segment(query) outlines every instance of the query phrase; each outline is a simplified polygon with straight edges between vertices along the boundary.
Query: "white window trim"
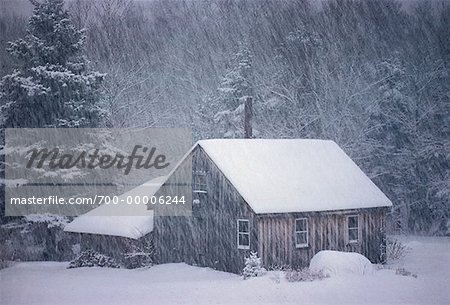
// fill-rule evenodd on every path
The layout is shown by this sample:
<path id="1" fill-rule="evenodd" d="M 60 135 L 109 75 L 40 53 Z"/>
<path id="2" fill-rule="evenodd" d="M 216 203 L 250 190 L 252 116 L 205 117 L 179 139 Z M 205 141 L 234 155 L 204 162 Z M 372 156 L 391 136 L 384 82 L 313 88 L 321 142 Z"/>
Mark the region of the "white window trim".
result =
<path id="1" fill-rule="evenodd" d="M 304 248 L 309 246 L 309 222 L 307 217 L 304 217 L 300 218 L 296 218 L 294 224 L 294 232 L 295 244 L 296 248 Z M 298 220 L 305 220 L 306 222 L 306 230 L 304 231 L 297 231 L 297 226 L 296 224 Z M 299 233 L 306 233 L 306 243 L 298 244 L 297 243 L 297 234 Z"/>
<path id="2" fill-rule="evenodd" d="M 207 193 L 207 187 L 208 187 L 206 179 L 207 179 L 207 175 L 206 171 L 202 170 L 195 170 L 193 174 L 193 193 Z M 206 183 L 202 184 L 197 183 L 197 179 L 196 176 L 203 176 L 205 180 L 205 182 Z"/>
<path id="3" fill-rule="evenodd" d="M 237 222 L 237 243 L 238 249 L 242 249 L 246 250 L 250 249 L 250 222 L 248 219 L 238 219 Z M 242 234 L 247 234 L 248 236 L 249 245 L 248 246 L 244 245 L 240 245 L 239 242 L 239 235 Z M 244 221 L 248 223 L 248 230 L 249 232 L 240 232 L 239 229 L 239 223 L 240 221 Z"/>
<path id="4" fill-rule="evenodd" d="M 359 215 L 355 214 L 351 215 L 348 215 L 347 218 L 347 229 L 346 227 L 347 237 L 348 243 L 354 244 L 359 242 L 360 238 L 360 226 Z M 357 227 L 352 227 L 353 231 L 355 229 L 357 229 L 357 238 L 356 240 L 352 240 L 351 241 L 349 232 L 351 228 L 349 226 L 349 218 L 351 218 L 352 217 L 356 217 L 357 219 Z"/>

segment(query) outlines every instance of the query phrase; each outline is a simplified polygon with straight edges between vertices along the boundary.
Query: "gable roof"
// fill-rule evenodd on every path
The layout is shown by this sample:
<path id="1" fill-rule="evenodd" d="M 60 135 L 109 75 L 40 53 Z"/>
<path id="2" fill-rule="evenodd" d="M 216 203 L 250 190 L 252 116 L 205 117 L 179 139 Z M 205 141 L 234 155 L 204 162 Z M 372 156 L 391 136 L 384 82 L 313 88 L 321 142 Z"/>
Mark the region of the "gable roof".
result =
<path id="1" fill-rule="evenodd" d="M 139 196 L 153 196 L 167 178 L 163 176 L 151 180 L 119 196 L 119 200 L 117 204 L 104 204 L 82 215 L 77 217 L 70 223 L 65 226 L 64 231 L 68 232 L 83 233 L 118 236 L 136 239 L 144 236 L 152 231 L 154 222 L 153 217 L 153 210 L 147 210 L 147 206 L 143 204 L 127 204 L 127 197 L 135 198 Z"/>
<path id="2" fill-rule="evenodd" d="M 256 213 L 280 213 L 322 211 L 393 206 L 391 202 L 380 189 L 376 186 L 335 142 L 326 140 L 296 139 L 218 139 L 200 141 L 193 147 L 200 146 L 212 160 Z"/>

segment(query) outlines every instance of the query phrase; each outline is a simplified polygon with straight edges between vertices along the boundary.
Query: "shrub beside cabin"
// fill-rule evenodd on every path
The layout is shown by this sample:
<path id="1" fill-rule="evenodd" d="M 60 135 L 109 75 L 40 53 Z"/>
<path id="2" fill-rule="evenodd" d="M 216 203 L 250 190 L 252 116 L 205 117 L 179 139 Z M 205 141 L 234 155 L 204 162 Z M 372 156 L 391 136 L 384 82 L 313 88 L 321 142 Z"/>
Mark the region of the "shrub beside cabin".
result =
<path id="1" fill-rule="evenodd" d="M 373 262 L 380 262 L 383 252 L 385 240 L 385 216 L 393 204 L 343 151 L 333 141 L 309 140 L 224 139 L 198 141 L 177 168 L 182 168 L 184 162 L 192 162 L 192 175 L 193 206 L 192 217 L 166 216 L 145 214 L 152 219 L 151 226 L 134 228 L 147 234 L 135 234 L 137 240 L 152 233 L 155 252 L 155 261 L 159 263 L 182 262 L 240 274 L 244 264 L 244 257 L 248 256 L 250 251 L 257 251 L 266 267 L 277 266 L 305 267 L 317 251 L 326 250 L 350 251 L 361 253 Z M 89 226 L 84 214 L 67 227 L 67 231 L 90 233 L 80 229 Z M 170 184 L 177 172 L 176 168 L 163 184 Z M 153 187 L 151 195 L 159 195 Z M 135 226 L 131 220 L 130 226 Z"/>

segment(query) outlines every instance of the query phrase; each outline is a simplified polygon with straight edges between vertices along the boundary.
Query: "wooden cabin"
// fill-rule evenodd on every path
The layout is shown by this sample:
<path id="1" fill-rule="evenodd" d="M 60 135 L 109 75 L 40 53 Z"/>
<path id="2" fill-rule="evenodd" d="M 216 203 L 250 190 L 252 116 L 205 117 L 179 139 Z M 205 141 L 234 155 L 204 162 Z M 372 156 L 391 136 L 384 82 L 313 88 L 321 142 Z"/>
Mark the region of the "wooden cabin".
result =
<path id="1" fill-rule="evenodd" d="M 345 153 L 333 141 L 288 139 L 271 140 L 263 139 L 221 139 L 199 141 L 166 179 L 151 184 L 151 188 L 140 187 L 130 192 L 157 196 L 164 186 L 172 184 L 179 170 L 192 162 L 192 216 L 162 216 L 157 209 L 146 212 L 141 210 L 143 217 L 79 217 L 66 227 L 66 231 L 88 234 L 110 235 L 133 240 L 147 239 L 151 236 L 155 251 L 154 262 L 161 263 L 184 262 L 192 265 L 205 266 L 228 272 L 240 273 L 244 266 L 244 258 L 256 250 L 266 268 L 275 267 L 305 267 L 316 253 L 322 250 L 331 250 L 359 252 L 376 264 L 382 259 L 385 240 L 385 217 L 392 205 L 390 201 Z"/>
<path id="2" fill-rule="evenodd" d="M 252 251 L 257 251 L 266 268 L 278 266 L 305 267 L 316 253 L 323 250 L 351 251 L 361 253 L 375 263 L 382 259 L 385 240 L 385 216 L 393 204 L 344 152 L 333 141 L 311 140 L 220 139 L 199 141 L 191 150 L 184 162 L 192 162 L 193 179 L 192 183 L 193 201 L 192 217 L 168 216 L 159 216 L 156 209 L 154 228 L 155 260 L 160 263 L 182 262 L 240 274 L 244 264 L 244 259 Z M 171 176 L 165 183 L 171 184 Z"/>

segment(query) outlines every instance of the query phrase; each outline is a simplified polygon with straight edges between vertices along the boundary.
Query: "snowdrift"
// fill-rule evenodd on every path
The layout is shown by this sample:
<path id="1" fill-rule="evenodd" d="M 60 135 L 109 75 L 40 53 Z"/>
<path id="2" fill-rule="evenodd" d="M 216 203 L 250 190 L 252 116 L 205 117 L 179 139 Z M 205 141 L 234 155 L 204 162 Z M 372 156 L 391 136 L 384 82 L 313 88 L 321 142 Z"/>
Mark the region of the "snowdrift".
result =
<path id="1" fill-rule="evenodd" d="M 364 256 L 358 253 L 349 252 L 331 251 L 327 250 L 318 252 L 312 259 L 310 263 L 310 269 L 313 271 L 321 271 L 327 276 L 336 276 L 353 274 L 356 275 L 363 275 L 372 274 L 374 270 L 373 266 L 369 260 Z"/>

